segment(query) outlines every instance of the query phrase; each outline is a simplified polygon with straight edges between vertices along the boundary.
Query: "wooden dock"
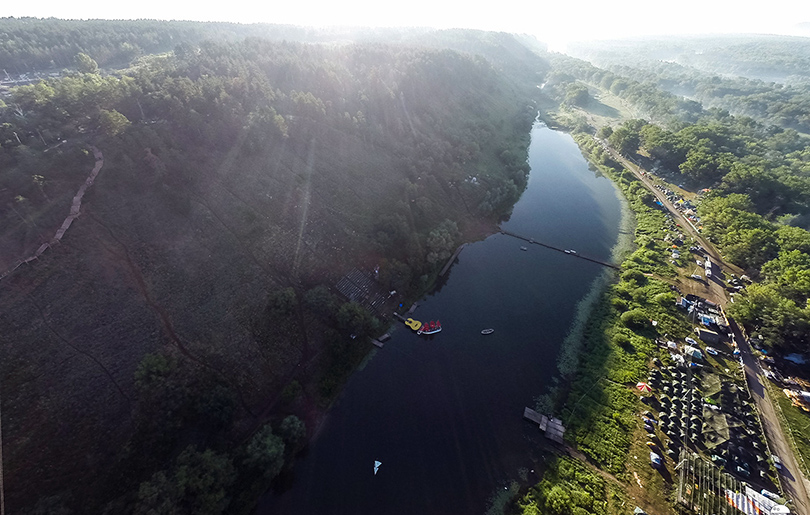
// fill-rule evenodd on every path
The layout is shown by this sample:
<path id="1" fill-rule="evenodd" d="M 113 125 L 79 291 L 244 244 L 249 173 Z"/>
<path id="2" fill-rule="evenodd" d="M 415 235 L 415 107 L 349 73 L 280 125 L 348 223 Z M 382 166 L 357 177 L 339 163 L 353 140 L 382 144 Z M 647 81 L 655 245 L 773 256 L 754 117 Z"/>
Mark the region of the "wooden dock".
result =
<path id="1" fill-rule="evenodd" d="M 534 423 L 538 424 L 540 430 L 545 433 L 545 437 L 560 444 L 564 443 L 563 437 L 565 430 L 561 420 L 553 417 L 550 418 L 545 415 L 540 414 L 530 408 L 526 407 L 524 409 L 524 418 Z"/>
<path id="2" fill-rule="evenodd" d="M 553 250 L 564 253 L 572 257 L 578 258 L 595 263 L 600 265 L 618 270 L 620 270 L 619 266 L 584 256 L 580 254 L 576 253 L 565 252 L 565 249 L 560 248 L 539 242 L 531 238 L 527 238 L 512 232 L 504 230 L 500 230 L 501 234 L 513 237 L 527 242 L 528 243 L 541 246 Z"/>
<path id="3" fill-rule="evenodd" d="M 539 425 L 540 429 L 544 432 L 546 430 L 548 419 L 545 415 L 542 415 L 531 409 L 525 406 L 524 411 L 524 418 Z"/>
<path id="4" fill-rule="evenodd" d="M 463 249 L 467 244 L 466 242 L 458 247 L 454 253 L 440 272 L 438 276 L 444 276 L 449 269 L 455 261 Z"/>
<path id="5" fill-rule="evenodd" d="M 371 339 L 372 344 L 379 348 L 383 348 L 384 346 L 384 342 L 388 341 L 391 337 L 389 333 L 386 333 L 375 339 Z M 395 315 L 397 315 L 396 312 Z"/>

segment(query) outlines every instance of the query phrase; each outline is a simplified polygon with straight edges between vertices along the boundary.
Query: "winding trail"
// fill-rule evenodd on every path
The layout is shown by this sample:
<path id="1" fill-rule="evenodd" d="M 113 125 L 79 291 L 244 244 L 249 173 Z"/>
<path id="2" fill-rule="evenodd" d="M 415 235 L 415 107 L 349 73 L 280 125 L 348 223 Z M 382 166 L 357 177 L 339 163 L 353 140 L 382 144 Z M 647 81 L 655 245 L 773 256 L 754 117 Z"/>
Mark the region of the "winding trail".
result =
<path id="1" fill-rule="evenodd" d="M 13 272 L 23 264 L 28 263 L 39 258 L 47 249 L 60 242 L 62 238 L 73 222 L 80 214 L 82 199 L 88 188 L 92 186 L 104 163 L 102 152 L 96 146 L 90 145 L 90 148 L 93 152 L 95 159 L 95 164 L 88 177 L 80 187 L 73 199 L 69 213 L 58 230 L 50 241 L 42 244 L 34 253 L 26 258 L 20 260 L 12 267 L 0 274 L 0 280 Z"/>

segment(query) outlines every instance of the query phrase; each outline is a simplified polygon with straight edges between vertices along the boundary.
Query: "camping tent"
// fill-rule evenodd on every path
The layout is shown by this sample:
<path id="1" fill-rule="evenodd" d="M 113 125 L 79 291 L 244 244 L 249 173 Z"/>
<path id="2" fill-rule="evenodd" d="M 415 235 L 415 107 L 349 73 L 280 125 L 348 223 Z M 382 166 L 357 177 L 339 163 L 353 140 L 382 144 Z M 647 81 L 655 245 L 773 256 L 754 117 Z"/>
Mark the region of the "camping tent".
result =
<path id="1" fill-rule="evenodd" d="M 647 393 L 651 392 L 651 388 L 648 383 L 640 382 L 637 384 L 637 388 L 643 393 Z"/>
<path id="2" fill-rule="evenodd" d="M 690 357 L 693 359 L 697 359 L 701 360 L 704 359 L 702 352 L 698 349 L 689 345 L 685 346 L 683 351 L 685 355 Z"/>

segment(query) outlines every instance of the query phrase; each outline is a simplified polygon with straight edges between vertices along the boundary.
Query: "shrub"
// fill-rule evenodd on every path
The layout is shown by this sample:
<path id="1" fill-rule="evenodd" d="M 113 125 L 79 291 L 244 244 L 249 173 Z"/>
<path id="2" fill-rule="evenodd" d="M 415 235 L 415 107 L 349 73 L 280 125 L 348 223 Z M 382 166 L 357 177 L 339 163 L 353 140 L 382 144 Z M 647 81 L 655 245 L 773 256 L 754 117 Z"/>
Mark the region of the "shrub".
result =
<path id="1" fill-rule="evenodd" d="M 625 312 L 621 316 L 621 320 L 624 325 L 632 329 L 637 329 L 649 324 L 649 318 L 647 314 L 643 309 L 636 308 Z"/>

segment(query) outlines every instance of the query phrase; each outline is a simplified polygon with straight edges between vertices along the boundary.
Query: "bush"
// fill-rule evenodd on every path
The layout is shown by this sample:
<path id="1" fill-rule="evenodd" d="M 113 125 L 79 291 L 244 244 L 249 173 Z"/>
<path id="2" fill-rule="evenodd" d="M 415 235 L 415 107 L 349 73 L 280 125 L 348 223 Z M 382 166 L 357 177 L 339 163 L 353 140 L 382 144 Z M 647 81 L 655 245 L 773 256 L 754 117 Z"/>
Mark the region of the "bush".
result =
<path id="1" fill-rule="evenodd" d="M 629 269 L 622 273 L 621 276 L 622 281 L 629 282 L 634 282 L 639 285 L 641 285 L 645 283 L 647 279 L 642 272 L 636 269 Z"/>
<path id="2" fill-rule="evenodd" d="M 639 329 L 649 324 L 649 318 L 647 314 L 643 309 L 637 308 L 624 312 L 621 316 L 621 320 L 624 325 L 632 329 Z"/>
<path id="3" fill-rule="evenodd" d="M 610 302 L 614 309 L 620 312 L 624 312 L 628 307 L 628 302 L 622 298 L 616 297 L 612 297 Z"/>

